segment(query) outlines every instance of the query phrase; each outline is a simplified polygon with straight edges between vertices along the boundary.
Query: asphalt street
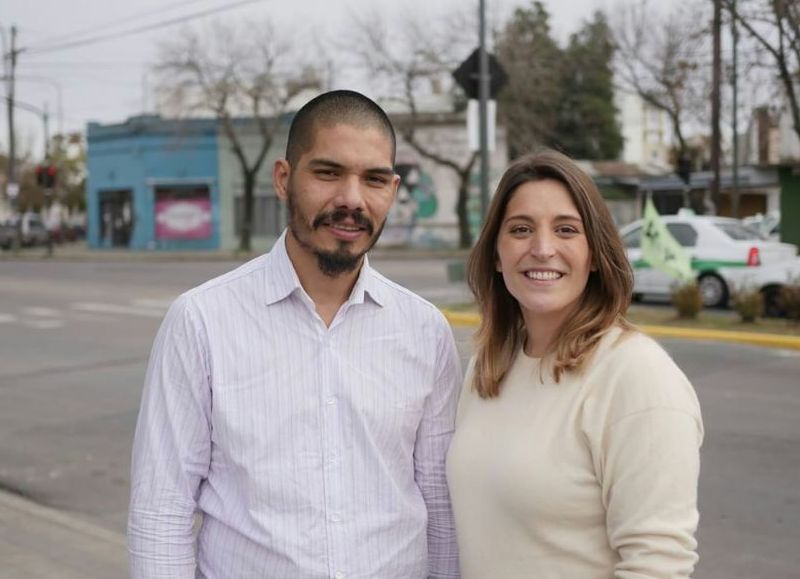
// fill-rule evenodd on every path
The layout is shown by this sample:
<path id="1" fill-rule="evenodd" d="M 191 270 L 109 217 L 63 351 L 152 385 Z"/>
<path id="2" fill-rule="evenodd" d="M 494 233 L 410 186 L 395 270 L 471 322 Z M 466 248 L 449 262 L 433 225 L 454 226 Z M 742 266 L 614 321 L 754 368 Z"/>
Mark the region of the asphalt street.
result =
<path id="1" fill-rule="evenodd" d="M 147 356 L 154 334 L 168 304 L 181 292 L 238 264 L 232 262 L 124 263 L 4 262 L 0 264 L 0 487 L 111 531 L 124 532 L 128 491 L 129 452 Z M 800 567 L 800 488 L 797 484 L 800 462 L 800 352 L 711 342 L 661 341 L 694 383 L 702 404 L 706 428 L 700 491 L 701 522 L 699 534 L 702 561 L 695 577 L 710 579 L 737 577 L 797 578 Z M 441 305 L 467 301 L 466 287 L 447 281 L 445 260 L 395 260 L 373 262 L 385 274 Z M 470 356 L 469 328 L 455 328 L 463 360 Z"/>

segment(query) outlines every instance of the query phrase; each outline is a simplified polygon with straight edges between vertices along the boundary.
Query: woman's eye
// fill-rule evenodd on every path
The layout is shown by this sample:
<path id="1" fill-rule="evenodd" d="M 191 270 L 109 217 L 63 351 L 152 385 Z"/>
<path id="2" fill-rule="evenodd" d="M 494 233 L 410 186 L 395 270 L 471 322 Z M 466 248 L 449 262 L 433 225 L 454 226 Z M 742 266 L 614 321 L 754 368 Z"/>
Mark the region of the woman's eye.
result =
<path id="1" fill-rule="evenodd" d="M 530 227 L 526 225 L 515 225 L 517 226 L 512 226 L 510 230 L 510 233 L 515 234 L 523 234 L 527 233 L 531 231 Z"/>
<path id="2" fill-rule="evenodd" d="M 567 225 L 563 226 L 559 226 L 556 230 L 558 233 L 566 235 L 573 235 L 579 233 L 579 232 L 576 227 L 570 226 L 565 226 Z"/>

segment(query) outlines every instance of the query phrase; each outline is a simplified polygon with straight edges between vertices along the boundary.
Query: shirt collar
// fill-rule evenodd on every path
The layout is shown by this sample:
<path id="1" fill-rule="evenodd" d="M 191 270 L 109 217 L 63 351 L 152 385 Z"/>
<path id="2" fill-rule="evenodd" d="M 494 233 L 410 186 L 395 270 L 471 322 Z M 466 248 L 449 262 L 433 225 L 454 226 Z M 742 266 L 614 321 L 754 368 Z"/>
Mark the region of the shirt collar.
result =
<path id="1" fill-rule="evenodd" d="M 265 300 L 267 305 L 271 305 L 284 299 L 296 291 L 303 289 L 286 249 L 286 240 L 287 230 L 284 230 L 266 257 L 265 282 Z M 387 297 L 384 285 L 379 278 L 379 274 L 369 265 L 369 258 L 365 256 L 364 262 L 355 285 L 348 300 L 352 304 L 362 304 L 367 296 L 378 305 L 384 307 Z"/>

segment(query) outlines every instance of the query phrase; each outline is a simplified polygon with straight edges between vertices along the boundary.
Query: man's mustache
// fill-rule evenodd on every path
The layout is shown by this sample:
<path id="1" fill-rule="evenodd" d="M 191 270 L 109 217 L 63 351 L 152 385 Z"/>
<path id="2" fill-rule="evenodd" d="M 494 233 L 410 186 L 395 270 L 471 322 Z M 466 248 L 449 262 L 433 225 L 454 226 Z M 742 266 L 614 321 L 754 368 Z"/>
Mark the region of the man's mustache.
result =
<path id="1" fill-rule="evenodd" d="M 342 222 L 349 219 L 354 225 L 363 228 L 371 236 L 374 232 L 374 224 L 359 211 L 355 210 L 337 209 L 336 210 L 319 214 L 314 220 L 312 224 L 313 229 L 316 229 L 323 225 L 330 225 Z"/>

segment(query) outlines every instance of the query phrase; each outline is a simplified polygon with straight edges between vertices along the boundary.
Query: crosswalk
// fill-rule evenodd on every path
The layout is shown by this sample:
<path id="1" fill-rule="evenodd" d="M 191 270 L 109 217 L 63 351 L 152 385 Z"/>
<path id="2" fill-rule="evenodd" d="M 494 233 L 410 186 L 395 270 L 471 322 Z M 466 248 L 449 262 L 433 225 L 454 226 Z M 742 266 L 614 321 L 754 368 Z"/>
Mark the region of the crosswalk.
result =
<path id="1" fill-rule="evenodd" d="M 0 331 L 5 327 L 22 327 L 34 330 L 57 330 L 65 327 L 71 322 L 105 322 L 132 317 L 162 319 L 174 297 L 169 298 L 143 298 L 130 300 L 126 303 L 112 303 L 88 301 L 69 302 L 60 308 L 48 306 L 34 305 L 23 306 L 13 311 L 0 311 Z"/>

